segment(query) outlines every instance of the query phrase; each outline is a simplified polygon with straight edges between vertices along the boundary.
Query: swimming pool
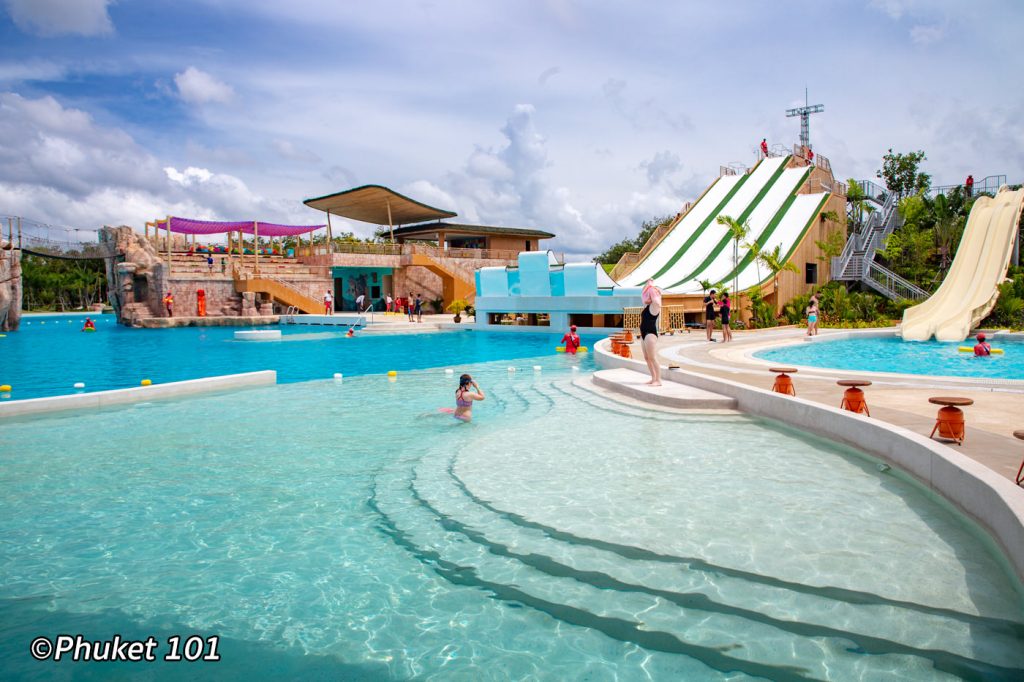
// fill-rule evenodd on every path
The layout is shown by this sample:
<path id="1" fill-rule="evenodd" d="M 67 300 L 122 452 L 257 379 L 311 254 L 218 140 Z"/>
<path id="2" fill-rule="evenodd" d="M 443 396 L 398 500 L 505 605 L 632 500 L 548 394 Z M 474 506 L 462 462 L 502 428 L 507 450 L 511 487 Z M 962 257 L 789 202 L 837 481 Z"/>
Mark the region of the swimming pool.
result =
<path id="1" fill-rule="evenodd" d="M 688 416 L 618 405 L 590 391 L 562 357 L 545 353 L 509 374 L 506 361 L 478 364 L 471 369 L 488 396 L 468 426 L 436 413 L 439 405 L 451 405 L 456 380 L 438 369 L 403 372 L 395 383 L 379 376 L 295 383 L 189 400 L 136 405 L 125 409 L 8 422 L 0 432 L 0 594 L 5 615 L 0 633 L 0 658 L 8 677 L 47 676 L 55 665 L 30 660 L 27 645 L 37 634 L 82 633 L 90 638 L 219 635 L 221 660 L 213 669 L 170 663 L 80 666 L 94 675 L 156 674 L 177 678 L 410 679 L 776 679 L 1019 679 L 1024 669 L 1024 607 L 1018 585 L 990 543 L 921 487 L 853 453 L 766 421 L 740 415 Z"/>
<path id="2" fill-rule="evenodd" d="M 856 337 L 832 341 L 826 340 L 790 345 L 756 352 L 754 357 L 775 362 L 816 367 L 825 367 L 845 370 L 1002 379 L 1024 379 L 1024 345 L 996 338 L 992 344 L 994 348 L 1005 348 L 1005 354 L 979 358 L 958 351 L 958 346 L 974 344 L 971 340 L 962 343 L 916 342 L 905 342 L 896 337 Z"/>
<path id="3" fill-rule="evenodd" d="M 279 384 L 329 377 L 338 372 L 350 376 L 441 366 L 451 366 L 500 359 L 516 359 L 552 353 L 560 336 L 553 334 L 490 333 L 463 331 L 410 334 L 361 333 L 346 339 L 344 327 L 336 329 L 295 325 L 264 327 L 282 330 L 282 341 L 235 341 L 235 327 L 189 327 L 166 329 L 136 329 L 119 326 L 111 315 L 97 317 L 97 333 L 80 332 L 85 316 L 48 316 L 24 317 L 21 330 L 0 338 L 0 384 L 12 385 L 11 400 L 73 393 L 75 382 L 85 383 L 85 392 L 137 386 L 144 377 L 158 383 L 269 369 L 277 370 Z"/>

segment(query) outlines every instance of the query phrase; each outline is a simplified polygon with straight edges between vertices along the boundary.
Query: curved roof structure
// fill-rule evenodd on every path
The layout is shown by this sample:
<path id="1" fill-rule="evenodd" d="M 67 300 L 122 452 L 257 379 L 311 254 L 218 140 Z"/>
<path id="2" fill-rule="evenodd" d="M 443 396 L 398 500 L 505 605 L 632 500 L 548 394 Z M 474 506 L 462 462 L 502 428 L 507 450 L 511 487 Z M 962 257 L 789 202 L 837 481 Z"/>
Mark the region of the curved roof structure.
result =
<path id="1" fill-rule="evenodd" d="M 546 231 L 524 228 L 503 227 L 441 222 L 433 222 L 424 224 L 406 225 L 393 230 L 394 235 L 405 237 L 432 236 L 439 232 L 473 235 L 491 235 L 500 236 L 531 237 L 540 239 L 553 238 L 554 234 Z"/>
<path id="2" fill-rule="evenodd" d="M 455 217 L 456 213 L 427 205 L 409 198 L 386 187 L 378 185 L 365 185 L 348 190 L 315 198 L 307 199 L 303 203 L 309 207 L 346 218 L 379 225 L 404 225 L 432 220 Z"/>

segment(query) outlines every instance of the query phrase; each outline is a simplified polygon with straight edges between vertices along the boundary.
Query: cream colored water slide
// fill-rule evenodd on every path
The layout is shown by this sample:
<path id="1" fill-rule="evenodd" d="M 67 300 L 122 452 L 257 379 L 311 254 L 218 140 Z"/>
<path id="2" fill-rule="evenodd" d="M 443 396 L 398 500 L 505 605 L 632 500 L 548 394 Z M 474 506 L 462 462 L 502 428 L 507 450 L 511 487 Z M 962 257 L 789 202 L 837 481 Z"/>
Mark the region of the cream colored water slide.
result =
<path id="1" fill-rule="evenodd" d="M 955 258 L 949 272 L 937 291 L 924 302 L 905 310 L 901 327 L 901 335 L 904 340 L 926 341 L 933 335 L 938 341 L 947 342 L 964 341 L 973 327 L 991 312 L 998 296 L 998 285 L 1005 277 L 1024 203 L 1024 190 L 1010 191 L 1004 187 L 994 197 L 980 196 L 974 203 Z"/>

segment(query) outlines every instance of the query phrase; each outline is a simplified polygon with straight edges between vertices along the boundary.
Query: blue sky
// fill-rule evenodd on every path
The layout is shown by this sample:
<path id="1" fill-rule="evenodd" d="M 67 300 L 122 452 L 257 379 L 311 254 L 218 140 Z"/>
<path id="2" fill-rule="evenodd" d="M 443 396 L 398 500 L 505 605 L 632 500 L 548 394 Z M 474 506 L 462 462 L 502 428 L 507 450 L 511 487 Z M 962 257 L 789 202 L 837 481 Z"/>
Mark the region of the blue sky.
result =
<path id="1" fill-rule="evenodd" d="M 124 223 L 140 227 L 144 220 L 170 214 L 196 218 L 320 222 L 323 217 L 301 205 L 302 199 L 369 183 L 383 184 L 458 214 L 466 222 L 541 228 L 559 235 L 552 248 L 585 257 L 636 231 L 643 219 L 674 213 L 715 178 L 721 164 L 753 162 L 755 146 L 764 135 L 773 144 L 793 144 L 800 126 L 783 111 L 803 102 L 804 86 L 826 110 L 811 119 L 811 141 L 840 177 L 872 178 L 886 149 L 927 151 L 926 168 L 941 185 L 998 173 L 1024 181 L 1024 96 L 1020 84 L 1024 3 L 929 0 L 662 2 L 491 1 L 344 3 L 328 0 L 0 0 L 0 213 L 85 228 Z M 367 236 L 374 227 L 352 222 L 348 228 Z"/>

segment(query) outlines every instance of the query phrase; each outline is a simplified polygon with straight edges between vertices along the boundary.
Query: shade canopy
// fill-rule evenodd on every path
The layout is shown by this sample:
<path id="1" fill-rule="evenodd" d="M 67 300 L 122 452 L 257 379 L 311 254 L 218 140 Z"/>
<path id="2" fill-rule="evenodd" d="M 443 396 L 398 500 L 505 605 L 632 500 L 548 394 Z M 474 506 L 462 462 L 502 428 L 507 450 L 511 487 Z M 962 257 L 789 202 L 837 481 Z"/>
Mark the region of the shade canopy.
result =
<path id="1" fill-rule="evenodd" d="M 366 185 L 341 192 L 305 200 L 304 204 L 312 208 L 350 219 L 380 225 L 402 225 L 446 218 L 456 217 L 456 213 L 427 205 L 409 198 L 386 187 L 378 185 Z"/>
<path id="2" fill-rule="evenodd" d="M 292 236 L 312 232 L 325 227 L 325 225 L 286 225 L 255 221 L 206 221 L 180 218 L 171 216 L 169 220 L 170 232 L 205 235 L 225 233 L 235 231 L 250 234 L 258 232 L 259 236 L 270 237 Z M 167 228 L 168 219 L 156 221 L 159 227 Z"/>

